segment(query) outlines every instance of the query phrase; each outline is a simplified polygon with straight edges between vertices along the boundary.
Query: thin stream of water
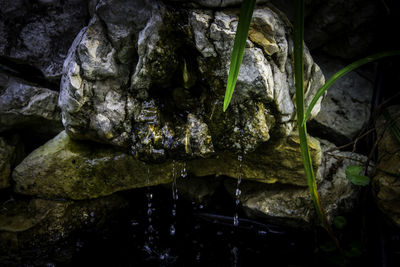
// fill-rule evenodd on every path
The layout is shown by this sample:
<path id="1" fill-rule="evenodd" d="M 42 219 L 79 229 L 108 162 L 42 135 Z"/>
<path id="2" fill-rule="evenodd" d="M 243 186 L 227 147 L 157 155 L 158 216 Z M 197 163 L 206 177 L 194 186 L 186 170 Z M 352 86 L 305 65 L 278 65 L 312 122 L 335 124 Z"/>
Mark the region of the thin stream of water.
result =
<path id="1" fill-rule="evenodd" d="M 175 236 L 176 232 L 176 217 L 177 205 L 177 201 L 179 197 L 178 192 L 176 181 L 176 172 L 175 161 L 173 161 L 173 168 L 172 173 L 173 177 L 172 186 L 172 190 L 173 204 L 171 213 L 172 215 L 172 222 L 170 228 L 170 234 L 171 236 Z"/>
<path id="2" fill-rule="evenodd" d="M 243 156 L 240 154 L 237 159 L 238 159 L 239 167 L 238 177 L 237 182 L 235 193 L 235 213 L 233 223 L 235 227 L 239 226 L 239 222 L 238 211 L 240 203 L 241 190 L 240 187 L 241 182 L 242 178 L 242 166 Z"/>
<path id="3" fill-rule="evenodd" d="M 147 253 L 151 254 L 155 249 L 154 240 L 155 239 L 154 235 L 156 231 L 155 230 L 153 226 L 153 213 L 154 209 L 153 206 L 153 194 L 152 190 L 150 186 L 150 170 L 151 169 L 147 168 L 147 176 L 146 180 L 147 190 L 146 194 L 147 202 L 147 208 L 146 212 L 147 218 L 147 227 L 145 231 L 145 240 L 144 249 Z"/>

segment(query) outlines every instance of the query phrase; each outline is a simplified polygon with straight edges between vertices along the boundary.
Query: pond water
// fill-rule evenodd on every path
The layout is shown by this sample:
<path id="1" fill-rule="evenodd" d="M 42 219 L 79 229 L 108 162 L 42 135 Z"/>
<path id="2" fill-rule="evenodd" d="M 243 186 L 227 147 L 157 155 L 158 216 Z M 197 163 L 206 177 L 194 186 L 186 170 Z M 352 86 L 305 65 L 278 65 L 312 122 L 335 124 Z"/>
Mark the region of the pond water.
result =
<path id="1" fill-rule="evenodd" d="M 129 208 L 123 210 L 100 230 L 93 230 L 77 233 L 62 244 L 43 250 L 38 249 L 24 252 L 22 257 L 16 255 L 14 263 L 6 262 L 2 266 L 153 266 L 287 266 L 295 267 L 324 266 L 400 266 L 400 232 L 394 230 L 373 221 L 373 216 L 367 217 L 370 223 L 366 227 L 360 227 L 362 220 L 360 214 L 347 215 L 348 227 L 336 233 L 342 242 L 344 253 L 349 256 L 344 261 L 322 229 L 295 230 L 273 225 L 263 218 L 248 218 L 236 204 L 235 198 L 229 195 L 223 188 L 219 188 L 215 194 L 205 203 L 201 204 L 191 201 L 180 195 L 171 197 L 171 185 L 166 185 L 132 190 L 120 193 L 130 202 Z M 237 212 L 239 224 L 235 227 L 233 218 Z M 382 248 L 386 250 L 382 258 Z M 175 228 L 171 234 L 171 226 Z M 382 246 L 382 241 L 387 243 Z"/>

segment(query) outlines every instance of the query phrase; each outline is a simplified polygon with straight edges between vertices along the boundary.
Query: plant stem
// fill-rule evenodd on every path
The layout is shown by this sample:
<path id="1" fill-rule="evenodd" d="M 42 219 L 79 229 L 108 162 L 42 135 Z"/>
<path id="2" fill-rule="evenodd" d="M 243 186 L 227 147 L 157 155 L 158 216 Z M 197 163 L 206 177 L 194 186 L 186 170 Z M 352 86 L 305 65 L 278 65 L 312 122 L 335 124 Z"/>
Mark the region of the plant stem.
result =
<path id="1" fill-rule="evenodd" d="M 327 231 L 330 236 L 337 246 L 340 247 L 338 241 L 334 235 L 329 223 L 321 206 L 320 200 L 317 188 L 308 144 L 307 135 L 306 123 L 303 123 L 305 106 L 304 101 L 304 79 L 303 56 L 304 16 L 304 0 L 295 0 L 295 18 L 294 41 L 294 61 L 295 77 L 296 99 L 297 119 L 297 123 L 300 142 L 300 146 L 303 163 L 308 185 L 310 191 L 311 197 L 322 225 Z"/>

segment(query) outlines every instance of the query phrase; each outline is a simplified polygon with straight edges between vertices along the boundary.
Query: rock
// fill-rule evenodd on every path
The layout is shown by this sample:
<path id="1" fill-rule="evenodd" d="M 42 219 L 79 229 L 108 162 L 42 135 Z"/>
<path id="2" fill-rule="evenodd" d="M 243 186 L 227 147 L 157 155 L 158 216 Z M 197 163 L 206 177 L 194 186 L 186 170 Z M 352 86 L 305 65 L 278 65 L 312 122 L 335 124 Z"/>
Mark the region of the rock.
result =
<path id="1" fill-rule="evenodd" d="M 370 107 L 373 91 L 373 83 L 360 75 L 354 71 L 337 80 L 328 90 L 327 94 L 321 104 L 321 110 L 318 114 L 309 124 L 310 133 L 331 141 L 338 145 L 343 145 L 355 139 L 363 128 L 367 125 L 370 115 Z M 326 77 L 329 78 L 345 66 L 342 62 L 322 54 L 318 54 L 313 56 L 320 66 Z"/>
<path id="2" fill-rule="evenodd" d="M 255 10 L 250 37 L 239 76 L 237 89 L 228 112 L 222 113 L 222 104 L 229 67 L 229 60 L 238 18 L 238 9 L 214 11 L 210 9 L 194 9 L 189 6 L 171 6 L 158 1 L 143 1 L 103 0 L 98 3 L 94 14 L 87 28 L 82 29 L 71 47 L 64 65 L 59 102 L 66 131 L 73 139 L 86 139 L 109 144 L 131 150 L 132 154 L 143 159 L 160 162 L 169 158 L 182 159 L 213 156 L 225 150 L 251 152 L 271 138 L 286 138 L 294 128 L 295 108 L 292 99 L 294 95 L 292 64 L 292 51 L 291 28 L 284 15 L 276 13 L 266 6 L 261 6 Z M 306 48 L 305 58 L 306 104 L 325 79 Z M 317 114 L 320 107 L 318 103 L 313 116 Z"/>
<path id="3" fill-rule="evenodd" d="M 270 185 L 265 185 L 253 182 L 243 181 L 240 187 L 241 191 L 241 195 L 240 199 L 244 209 L 249 216 L 257 216 L 266 217 L 272 222 L 297 228 L 308 228 L 316 222 L 317 218 L 308 188 L 278 184 Z M 337 216 L 344 212 L 348 212 L 355 208 L 358 202 L 359 193 L 359 189 L 346 178 L 345 170 L 348 165 L 352 165 L 359 164 L 366 161 L 366 157 L 350 152 L 325 152 L 321 165 L 318 170 L 317 174 L 320 178 L 318 185 L 321 202 L 329 221 L 332 221 Z M 234 196 L 235 188 L 235 182 L 227 182 L 226 186 L 229 192 Z"/>
<path id="4" fill-rule="evenodd" d="M 14 77 L 5 73 L 0 73 L 0 132 L 15 130 L 28 130 L 35 133 L 48 136 L 53 136 L 58 133 L 63 129 L 61 122 L 61 117 L 60 110 L 57 105 L 58 97 L 58 92 L 45 88 L 39 87 L 23 80 Z"/>
<path id="5" fill-rule="evenodd" d="M 382 134 L 384 135 L 378 145 L 378 154 L 377 171 L 376 175 L 373 179 L 373 191 L 377 204 L 380 209 L 392 223 L 400 227 L 400 182 L 399 178 L 400 174 L 400 142 L 396 139 L 391 130 L 388 126 L 389 120 L 383 116 L 378 118 L 376 126 L 378 137 Z M 396 122 L 398 128 L 399 126 L 400 110 L 400 106 L 392 106 L 387 109 L 387 111 Z"/>
<path id="6" fill-rule="evenodd" d="M 179 163 L 168 161 L 153 167 L 133 158 L 129 155 L 114 148 L 97 144 L 74 141 L 64 131 L 29 155 L 15 168 L 12 175 L 15 185 L 15 191 L 22 194 L 32 195 L 38 197 L 48 198 L 87 199 L 110 195 L 117 191 L 172 182 L 172 169 L 181 167 Z"/>
<path id="7" fill-rule="evenodd" d="M 63 63 L 67 53 L 68 49 L 76 35 L 87 22 L 88 15 L 87 0 L 60 1 L 37 1 L 34 3 L 22 1 L 1 1 L 1 14 L 0 33 L 2 40 L 0 47 L 0 53 L 1 57 L 5 57 L 15 62 L 33 66 L 39 70 L 41 75 L 51 80 L 57 80 L 61 75 Z"/>
<path id="8" fill-rule="evenodd" d="M 281 139 L 273 144 L 269 144 L 262 146 L 254 152 L 246 154 L 235 154 L 230 152 L 220 153 L 216 156 L 211 158 L 188 161 L 187 164 L 188 171 L 195 176 L 202 177 L 202 176 L 215 175 L 219 176 L 223 175 L 235 178 L 241 177 L 241 178 L 264 183 L 276 183 L 289 184 L 303 186 L 307 185 L 300 151 L 299 140 L 297 132 L 294 132 L 285 139 Z M 316 171 L 321 162 L 321 150 L 319 141 L 309 136 L 309 141 L 311 157 Z M 240 163 L 238 157 L 243 157 Z"/>
<path id="9" fill-rule="evenodd" d="M 382 44 L 390 44 L 392 37 L 390 33 L 392 26 L 388 21 L 388 14 L 383 3 L 372 0 L 354 0 L 350 1 L 334 0 L 327 2 L 316 0 L 305 0 L 305 42 L 312 51 L 321 50 L 334 57 L 345 59 L 357 59 L 366 55 L 376 53 L 376 46 L 382 47 Z M 284 12 L 293 22 L 294 14 L 294 6 L 291 0 L 271 0 L 271 3 Z M 389 5 L 393 13 L 396 8 Z M 379 51 L 384 51 L 391 48 L 383 49 Z"/>
<path id="10" fill-rule="evenodd" d="M 13 253 L 21 253 L 21 251 L 31 248 L 40 248 L 43 250 L 48 249 L 57 244 L 57 242 L 64 240 L 71 236 L 73 233 L 87 229 L 95 230 L 102 226 L 118 211 L 126 208 L 127 204 L 126 200 L 122 197 L 118 195 L 113 195 L 108 197 L 87 201 L 75 201 L 51 200 L 39 199 L 10 201 L 2 206 L 0 213 L 0 252 L 0 259 L 6 258 Z"/>
<path id="11" fill-rule="evenodd" d="M 80 141 L 73 141 L 64 131 L 29 155 L 14 169 L 12 176 L 16 192 L 39 197 L 49 198 L 86 199 L 109 195 L 115 192 L 128 189 L 171 182 L 175 173 L 185 167 L 187 171 L 195 176 L 226 175 L 235 178 L 239 177 L 269 183 L 279 182 L 306 186 L 304 172 L 299 149 L 298 139 L 295 135 L 289 136 L 285 142 L 277 142 L 273 148 L 261 148 L 258 152 L 245 155 L 242 164 L 242 169 L 238 168 L 237 155 L 228 152 L 219 154 L 215 158 L 199 159 L 194 159 L 185 163 L 172 160 L 168 160 L 157 164 L 151 164 L 140 161 L 127 154 L 112 147 Z M 321 160 L 320 155 L 319 142 L 310 137 L 311 155 L 315 166 L 319 166 Z"/>

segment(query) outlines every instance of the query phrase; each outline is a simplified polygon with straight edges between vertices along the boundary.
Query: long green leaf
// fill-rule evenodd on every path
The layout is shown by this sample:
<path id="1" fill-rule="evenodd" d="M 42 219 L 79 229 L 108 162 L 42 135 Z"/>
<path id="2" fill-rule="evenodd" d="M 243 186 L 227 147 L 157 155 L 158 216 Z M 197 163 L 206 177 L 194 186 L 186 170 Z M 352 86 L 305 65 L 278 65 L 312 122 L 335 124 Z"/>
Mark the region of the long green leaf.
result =
<path id="1" fill-rule="evenodd" d="M 361 66 L 370 62 L 378 60 L 385 57 L 392 56 L 396 56 L 400 55 L 400 50 L 397 50 L 393 51 L 388 51 L 375 54 L 361 59 L 353 63 L 346 66 L 333 75 L 318 91 L 317 93 L 312 100 L 307 110 L 302 122 L 303 126 L 311 114 L 312 110 L 319 99 L 325 92 L 329 87 L 333 85 L 336 81 L 337 80 L 346 74 Z"/>
<path id="2" fill-rule="evenodd" d="M 239 20 L 235 37 L 233 49 L 230 64 L 230 68 L 229 73 L 225 95 L 224 102 L 223 111 L 225 112 L 228 107 L 232 97 L 235 87 L 239 71 L 242 61 L 247 38 L 250 24 L 253 12 L 255 6 L 256 0 L 244 0 L 241 7 Z"/>
<path id="3" fill-rule="evenodd" d="M 306 124 L 302 123 L 304 116 L 304 111 L 305 107 L 304 102 L 304 79 L 303 56 L 304 21 L 304 0 L 295 0 L 295 17 L 294 40 L 294 61 L 295 79 L 297 119 L 301 153 L 308 186 L 310 191 L 311 197 L 322 225 L 327 231 L 330 236 L 335 243 L 338 248 L 339 244 L 335 237 L 321 205 L 312 164 L 308 143 Z"/>

